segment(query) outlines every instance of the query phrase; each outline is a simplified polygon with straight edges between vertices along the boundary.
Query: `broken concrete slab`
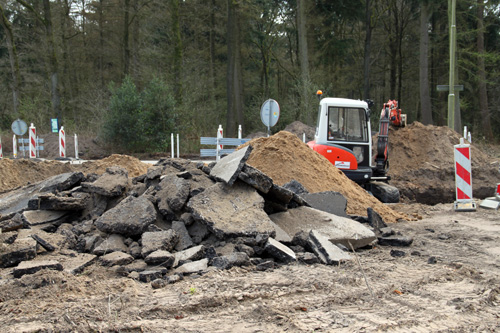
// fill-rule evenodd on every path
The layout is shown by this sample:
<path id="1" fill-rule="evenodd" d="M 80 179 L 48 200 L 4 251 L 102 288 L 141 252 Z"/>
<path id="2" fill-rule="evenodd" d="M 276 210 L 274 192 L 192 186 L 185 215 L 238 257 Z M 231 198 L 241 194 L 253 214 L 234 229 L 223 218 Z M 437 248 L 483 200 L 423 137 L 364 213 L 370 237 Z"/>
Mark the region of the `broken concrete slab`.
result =
<path id="1" fill-rule="evenodd" d="M 122 201 L 115 207 L 107 211 L 100 217 L 96 220 L 95 225 L 99 230 L 109 233 L 115 233 L 127 236 L 134 236 L 142 234 L 147 228 L 151 224 L 156 221 L 156 211 L 153 204 L 143 196 L 142 196 L 137 198 L 133 197 L 128 197 Z"/>
<path id="2" fill-rule="evenodd" d="M 0 221 L 0 231 L 1 233 L 5 233 L 10 231 L 14 231 L 19 229 L 23 227 L 24 223 L 21 214 L 17 213 L 11 218 Z"/>
<path id="3" fill-rule="evenodd" d="M 388 227 L 387 226 L 387 225 L 383 220 L 381 216 L 374 209 L 368 206 L 367 210 L 367 214 L 368 224 L 373 227 L 376 231 L 378 231 L 382 228 Z"/>
<path id="4" fill-rule="evenodd" d="M 249 145 L 226 156 L 219 161 L 217 163 L 210 171 L 210 175 L 218 180 L 226 183 L 231 186 L 232 186 L 238 177 L 253 148 Z"/>
<path id="5" fill-rule="evenodd" d="M 159 265 L 164 267 L 169 268 L 173 266 L 175 261 L 175 256 L 171 253 L 168 251 L 162 250 L 158 250 L 151 253 L 143 259 L 149 265 Z"/>
<path id="6" fill-rule="evenodd" d="M 274 258 L 284 263 L 288 263 L 296 261 L 295 253 L 291 249 L 270 237 L 267 242 L 264 248 L 266 252 Z"/>
<path id="7" fill-rule="evenodd" d="M 309 244 L 313 251 L 318 257 L 323 264 L 332 265 L 338 265 L 342 262 L 351 259 L 350 255 L 342 250 L 338 247 L 330 242 L 328 238 L 316 230 L 311 230 L 309 234 Z"/>
<path id="8" fill-rule="evenodd" d="M 75 253 L 70 256 L 65 256 L 61 262 L 65 271 L 71 274 L 77 274 L 81 273 L 84 269 L 92 264 L 99 258 L 95 255 L 87 253 Z"/>
<path id="9" fill-rule="evenodd" d="M 85 209 L 87 206 L 90 196 L 88 193 L 80 193 L 83 194 L 76 197 L 64 196 L 57 196 L 51 193 L 39 195 L 37 199 L 33 199 L 36 201 L 36 209 L 41 210 L 51 210 L 74 211 L 79 211 Z M 31 208 L 31 202 L 30 205 Z"/>
<path id="10" fill-rule="evenodd" d="M 24 261 L 19 264 L 13 271 L 13 275 L 15 278 L 19 278 L 27 274 L 33 274 L 43 269 L 49 269 L 53 270 L 62 271 L 63 267 L 58 261 L 54 260 L 43 260 L 45 261 L 39 260 L 41 261 Z"/>
<path id="11" fill-rule="evenodd" d="M 41 193 L 53 193 L 67 190 L 75 186 L 81 182 L 84 177 L 83 173 L 79 172 L 74 173 L 68 173 L 57 175 L 40 182 L 28 185 L 13 191 L 10 191 L 0 195 L 0 216 L 4 216 L 14 212 L 21 212 L 28 207 L 28 202 L 34 197 Z"/>
<path id="12" fill-rule="evenodd" d="M 379 237 L 378 239 L 378 243 L 379 245 L 388 246 L 395 246 L 406 247 L 411 245 L 413 241 L 413 237 L 408 237 L 396 235 L 391 235 L 393 236 L 383 237 Z"/>
<path id="13" fill-rule="evenodd" d="M 221 256 L 213 258 L 210 263 L 210 265 L 219 269 L 228 269 L 232 267 L 247 266 L 251 264 L 249 256 L 245 253 L 241 252 L 234 252 L 225 256 Z"/>
<path id="14" fill-rule="evenodd" d="M 171 209 L 175 212 L 180 212 L 183 208 L 188 199 L 190 192 L 190 181 L 172 174 L 164 177 L 159 184 L 160 189 L 155 196 L 157 198 L 160 200 L 158 206 L 161 211 L 164 207 L 166 203 L 170 209 Z"/>
<path id="15" fill-rule="evenodd" d="M 194 261 L 199 260 L 203 258 L 205 254 L 205 248 L 203 245 L 199 245 L 185 250 L 174 253 L 175 259 L 173 266 L 174 267 L 178 266 L 179 263 L 183 264 L 186 261 Z"/>
<path id="16" fill-rule="evenodd" d="M 15 242 L 10 245 L 0 244 L 0 268 L 13 267 L 24 261 L 30 260 L 36 257 L 37 254 L 36 249 L 37 244 L 35 240 L 31 238 L 24 238 L 20 239 L 18 238 Z"/>
<path id="17" fill-rule="evenodd" d="M 366 246 L 376 239 L 375 233 L 356 221 L 308 207 L 302 206 L 288 211 L 270 215 L 271 220 L 274 222 L 290 235 L 294 235 L 300 231 L 305 231 L 316 230 L 327 237 L 333 243 L 339 243 L 350 248 L 349 241 L 355 249 Z"/>
<path id="18" fill-rule="evenodd" d="M 283 187 L 289 190 L 298 195 L 302 196 L 303 194 L 307 194 L 309 193 L 305 187 L 299 182 L 296 180 L 294 179 L 289 182 L 283 185 Z"/>
<path id="19" fill-rule="evenodd" d="M 93 182 L 82 182 L 81 185 L 83 191 L 91 193 L 96 193 L 108 197 L 113 197 L 122 195 L 127 188 L 128 184 L 128 172 L 123 168 L 114 166 L 106 169 L 106 172 Z"/>
<path id="20" fill-rule="evenodd" d="M 122 235 L 116 234 L 111 234 L 110 236 L 93 249 L 92 253 L 99 256 L 118 251 L 124 252 L 128 252 L 128 247 L 124 244 L 125 239 Z"/>
<path id="21" fill-rule="evenodd" d="M 190 236 L 193 243 L 195 244 L 199 244 L 210 234 L 206 225 L 199 221 L 194 221 L 194 218 L 193 220 L 194 222 L 188 227 L 188 232 Z"/>
<path id="22" fill-rule="evenodd" d="M 187 263 L 184 264 L 175 269 L 173 273 L 176 274 L 189 274 L 198 273 L 207 270 L 208 266 L 208 260 L 209 259 L 205 258 L 203 259 Z"/>
<path id="23" fill-rule="evenodd" d="M 263 193 L 268 193 L 272 186 L 273 182 L 271 178 L 259 170 L 245 163 L 242 169 L 238 176 L 240 180 L 241 180 Z"/>
<path id="24" fill-rule="evenodd" d="M 0 245 L 1 243 L 6 244 L 12 244 L 17 238 L 18 237 L 18 233 L 15 231 L 12 231 L 8 232 L 0 232 Z"/>
<path id="25" fill-rule="evenodd" d="M 310 193 L 306 194 L 302 194 L 301 197 L 313 208 L 333 214 L 347 218 L 346 210 L 347 206 L 347 200 L 341 193 L 332 191 L 326 191 L 324 192 Z"/>
<path id="26" fill-rule="evenodd" d="M 170 229 L 169 230 L 153 232 L 144 232 L 141 237 L 142 250 L 141 251 L 143 258 L 147 257 L 149 254 L 155 251 L 160 250 L 172 251 L 175 247 L 179 239 L 179 237 L 174 230 Z"/>
<path id="27" fill-rule="evenodd" d="M 49 252 L 53 252 L 56 248 L 51 244 L 44 239 L 39 236 L 40 235 L 32 234 L 31 237 L 42 247 L 47 251 Z"/>
<path id="28" fill-rule="evenodd" d="M 194 244 L 190 236 L 186 227 L 182 221 L 173 221 L 172 224 L 172 228 L 179 237 L 179 239 L 175 247 L 176 252 L 177 251 L 181 251 L 188 248 L 193 246 Z"/>
<path id="29" fill-rule="evenodd" d="M 144 282 L 149 282 L 163 277 L 163 275 L 168 271 L 164 268 L 158 268 L 154 269 L 150 269 L 142 271 L 138 273 L 138 277 L 139 281 Z"/>
<path id="30" fill-rule="evenodd" d="M 279 226 L 275 223 L 271 221 L 276 233 L 274 237 L 275 240 L 282 243 L 291 243 L 292 241 L 292 237 L 285 231 Z"/>
<path id="31" fill-rule="evenodd" d="M 255 189 L 242 182 L 236 182 L 232 187 L 224 183 L 218 183 L 207 189 L 189 200 L 188 205 L 195 219 L 207 225 L 209 229 L 220 239 L 243 236 L 254 236 L 261 234 L 274 235 L 275 231 L 268 216 L 263 209 L 264 205 L 264 199 L 259 195 Z"/>
<path id="32" fill-rule="evenodd" d="M 126 253 L 119 251 L 114 251 L 116 252 L 109 253 L 100 257 L 99 260 L 103 266 L 110 266 L 108 267 L 119 265 L 125 265 L 129 264 L 134 261 L 133 257 L 127 253 Z"/>
<path id="33" fill-rule="evenodd" d="M 66 211 L 42 210 L 29 210 L 23 212 L 22 215 L 23 220 L 30 226 L 35 226 L 45 224 L 52 224 L 59 225 L 67 221 L 66 217 L 69 213 Z"/>

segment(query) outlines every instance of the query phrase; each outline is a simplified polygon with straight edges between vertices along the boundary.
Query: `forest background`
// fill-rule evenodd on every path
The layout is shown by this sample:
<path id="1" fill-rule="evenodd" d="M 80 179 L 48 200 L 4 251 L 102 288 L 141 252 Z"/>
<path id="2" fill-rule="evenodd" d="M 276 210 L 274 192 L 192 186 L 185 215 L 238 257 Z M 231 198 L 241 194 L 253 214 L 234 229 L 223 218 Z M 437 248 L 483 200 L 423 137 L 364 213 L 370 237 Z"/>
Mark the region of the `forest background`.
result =
<path id="1" fill-rule="evenodd" d="M 77 0 L 0 0 L 0 134 L 10 133 L 10 124 L 17 118 L 36 125 L 39 132 L 51 132 L 50 118 L 58 118 L 66 131 L 95 136 L 118 147 L 125 146 L 132 152 L 161 150 L 167 147 L 170 133 L 182 133 L 183 150 L 198 149 L 200 136 L 214 136 L 219 123 L 223 125 L 226 137 L 235 137 L 238 125 L 242 125 L 244 134 L 267 130 L 260 120 L 260 107 L 269 97 L 277 100 L 281 107 L 280 122 L 272 129 L 274 133 L 296 120 L 312 126 L 316 120 L 317 106 L 316 89 L 322 89 L 326 96 L 374 100 L 373 117 L 375 127 L 383 104 L 390 99 L 397 99 L 410 122 L 417 120 L 426 124 L 447 125 L 448 92 L 437 92 L 436 85 L 447 85 L 449 81 L 449 11 L 451 0 Z M 500 0 L 456 0 L 457 41 L 457 65 L 455 82 L 465 87 L 460 93 L 461 118 L 455 128 L 467 125 L 476 140 L 498 141 L 500 133 Z"/>

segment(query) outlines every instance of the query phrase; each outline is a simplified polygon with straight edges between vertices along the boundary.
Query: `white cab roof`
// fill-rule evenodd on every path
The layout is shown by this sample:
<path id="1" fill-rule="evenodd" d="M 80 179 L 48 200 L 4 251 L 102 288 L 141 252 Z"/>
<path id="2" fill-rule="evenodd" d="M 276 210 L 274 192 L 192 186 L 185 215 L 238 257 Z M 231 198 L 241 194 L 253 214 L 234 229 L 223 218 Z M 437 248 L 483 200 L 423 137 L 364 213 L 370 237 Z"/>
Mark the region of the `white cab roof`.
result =
<path id="1" fill-rule="evenodd" d="M 343 107 L 362 108 L 367 109 L 368 107 L 367 103 L 365 101 L 349 99 L 341 98 L 333 98 L 327 97 L 329 98 L 324 98 L 320 100 L 320 105 L 325 105 Z"/>

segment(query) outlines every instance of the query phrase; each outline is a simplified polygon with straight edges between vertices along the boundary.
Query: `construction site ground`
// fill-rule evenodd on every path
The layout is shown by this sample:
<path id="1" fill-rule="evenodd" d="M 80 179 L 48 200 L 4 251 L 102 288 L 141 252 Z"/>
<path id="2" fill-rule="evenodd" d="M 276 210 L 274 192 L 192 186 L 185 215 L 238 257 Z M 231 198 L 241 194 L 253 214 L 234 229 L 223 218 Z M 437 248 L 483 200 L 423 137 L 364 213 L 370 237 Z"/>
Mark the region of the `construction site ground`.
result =
<path id="1" fill-rule="evenodd" d="M 410 247 L 375 246 L 369 249 L 357 250 L 353 260 L 339 266 L 290 264 L 266 271 L 258 271 L 249 267 L 234 267 L 228 270 L 210 270 L 207 274 L 186 276 L 183 280 L 160 289 L 153 289 L 151 284 L 120 276 L 113 271 L 96 263 L 77 276 L 59 271 L 44 270 L 16 279 L 9 275 L 9 269 L 0 270 L 0 321 L 4 332 L 54 332 L 67 331 L 90 332 L 230 332 L 293 332 L 316 331 L 362 332 L 385 331 L 412 332 L 461 332 L 498 331 L 500 326 L 500 221 L 498 211 L 479 208 L 474 212 L 457 212 L 453 211 L 454 179 L 452 146 L 458 143 L 459 135 L 444 128 L 415 123 L 407 128 L 391 131 L 390 159 L 393 182 L 403 194 L 402 203 L 387 206 L 395 215 L 408 217 L 390 225 L 393 230 L 414 239 Z M 53 175 L 73 170 L 69 165 L 56 162 L 31 163 L 27 161 L 15 163 L 4 159 L 0 165 L 0 193 Z M 472 146 L 473 181 L 490 190 L 491 196 L 500 180 L 498 170 L 498 150 L 493 146 Z M 85 173 L 101 173 L 108 166 L 117 164 L 127 168 L 131 177 L 144 173 L 148 166 L 135 159 L 121 155 L 114 155 L 78 168 Z M 265 168 L 265 160 L 248 160 Z M 296 135 L 302 136 L 300 124 L 296 124 Z M 309 184 L 322 181 L 312 177 Z M 279 151 L 279 147 L 269 147 L 271 151 Z M 289 169 L 285 168 L 279 174 L 285 174 Z"/>

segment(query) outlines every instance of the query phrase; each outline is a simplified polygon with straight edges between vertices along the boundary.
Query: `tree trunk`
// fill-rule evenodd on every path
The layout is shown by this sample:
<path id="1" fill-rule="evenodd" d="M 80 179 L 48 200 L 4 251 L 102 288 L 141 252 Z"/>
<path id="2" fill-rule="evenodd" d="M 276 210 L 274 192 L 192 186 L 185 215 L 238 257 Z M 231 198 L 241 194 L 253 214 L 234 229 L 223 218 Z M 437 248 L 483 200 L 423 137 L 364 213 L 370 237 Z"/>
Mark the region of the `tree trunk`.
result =
<path id="1" fill-rule="evenodd" d="M 233 0 L 227 0 L 228 10 L 227 37 L 228 66 L 227 73 L 227 115 L 226 132 L 227 136 L 233 136 L 236 134 L 237 124 L 244 125 L 243 112 L 243 105 L 242 96 L 243 92 L 242 85 L 241 56 L 240 50 L 241 46 L 240 36 L 239 15 L 237 5 Z"/>
<path id="2" fill-rule="evenodd" d="M 99 70 L 100 77 L 101 87 L 105 87 L 104 70 L 104 21 L 103 4 L 104 0 L 99 0 L 98 13 L 98 18 L 99 40 L 99 54 L 98 58 Z"/>
<path id="3" fill-rule="evenodd" d="M 477 0 L 478 7 L 477 10 L 477 42 L 478 58 L 479 80 L 479 102 L 481 118 L 482 130 L 483 134 L 486 138 L 489 141 L 493 140 L 493 134 L 491 126 L 490 113 L 489 114 L 488 102 L 485 67 L 484 56 L 485 51 L 484 48 L 484 0 Z"/>
<path id="4" fill-rule="evenodd" d="M 312 116 L 310 112 L 306 112 L 307 108 L 307 102 L 308 90 L 307 92 L 310 77 L 309 70 L 309 66 L 308 45 L 307 41 L 306 18 L 306 8 L 307 0 L 297 0 L 297 32 L 298 40 L 299 60 L 301 76 L 301 88 L 300 109 L 299 114 L 305 112 L 306 116 L 306 122 L 310 124 L 312 120 L 311 118 Z"/>
<path id="5" fill-rule="evenodd" d="M 124 75 L 128 75 L 129 73 L 130 58 L 129 37 L 130 32 L 129 31 L 129 27 L 130 5 L 130 0 L 124 0 L 124 18 L 123 25 L 124 23 L 123 30 L 123 71 Z"/>
<path id="6" fill-rule="evenodd" d="M 6 17 L 2 6 L 0 4 L 0 12 L 1 18 L 0 22 L 6 34 L 7 45 L 9 54 L 9 59 L 11 68 L 12 82 L 13 106 L 13 112 L 15 117 L 19 117 L 18 111 L 20 88 L 20 76 L 18 56 L 11 25 Z"/>
<path id="7" fill-rule="evenodd" d="M 183 90 L 181 77 L 182 61 L 182 41 L 180 32 L 179 11 L 179 0 L 171 0 L 172 9 L 171 10 L 172 27 L 172 31 L 174 42 L 173 66 L 174 84 L 174 92 L 176 101 L 178 104 L 182 104 L 182 92 Z"/>
<path id="8" fill-rule="evenodd" d="M 44 21 L 47 39 L 48 43 L 49 63 L 49 72 L 51 87 L 51 99 L 54 116 L 56 116 L 59 120 L 62 126 L 62 115 L 61 110 L 59 88 L 58 67 L 58 63 L 55 46 L 53 33 L 52 28 L 52 21 L 50 5 L 50 0 L 43 0 L 44 16 Z"/>
<path id="9" fill-rule="evenodd" d="M 363 72 L 364 84 L 363 82 L 364 87 L 364 91 L 363 98 L 366 100 L 370 98 L 370 66 L 371 44 L 372 27 L 371 20 L 371 0 L 365 0 L 365 27 L 366 35 L 365 33 L 364 54 L 364 63 Z"/>
<path id="10" fill-rule="evenodd" d="M 422 2 L 420 6 L 420 44 L 419 67 L 419 82 L 420 94 L 421 116 L 422 123 L 426 125 L 433 124 L 432 115 L 432 110 L 429 87 L 428 66 L 429 33 L 428 32 L 429 14 L 428 10 L 429 8 L 427 3 Z"/>

